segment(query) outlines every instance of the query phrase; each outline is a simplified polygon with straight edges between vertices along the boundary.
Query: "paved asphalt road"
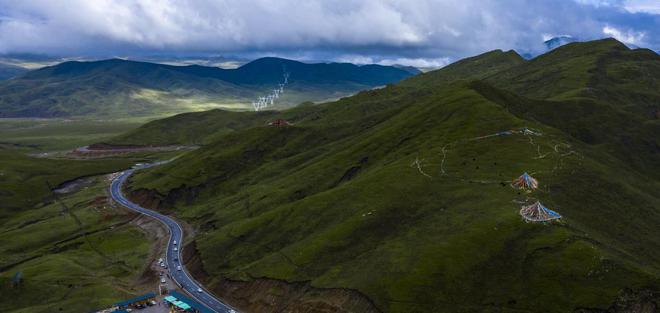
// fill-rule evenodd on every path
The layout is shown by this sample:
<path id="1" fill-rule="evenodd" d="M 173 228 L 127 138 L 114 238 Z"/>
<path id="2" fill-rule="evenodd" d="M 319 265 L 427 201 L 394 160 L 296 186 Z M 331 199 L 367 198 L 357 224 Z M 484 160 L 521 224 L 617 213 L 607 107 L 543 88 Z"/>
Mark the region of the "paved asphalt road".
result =
<path id="1" fill-rule="evenodd" d="M 173 219 L 168 216 L 159 213 L 142 207 L 125 198 L 122 192 L 121 187 L 128 177 L 137 169 L 151 167 L 159 164 L 152 164 L 150 165 L 140 165 L 125 171 L 119 176 L 113 180 L 110 189 L 112 198 L 122 205 L 137 212 L 154 218 L 166 225 L 169 230 L 170 236 L 167 247 L 165 260 L 172 279 L 176 281 L 185 291 L 198 301 L 205 305 L 214 312 L 225 313 L 237 312 L 216 298 L 188 274 L 184 266 L 180 263 L 181 257 L 181 249 L 173 250 L 179 248 L 183 238 L 183 231 L 179 224 Z M 176 269 L 181 265 L 181 270 Z M 201 292 L 197 291 L 201 288 Z"/>

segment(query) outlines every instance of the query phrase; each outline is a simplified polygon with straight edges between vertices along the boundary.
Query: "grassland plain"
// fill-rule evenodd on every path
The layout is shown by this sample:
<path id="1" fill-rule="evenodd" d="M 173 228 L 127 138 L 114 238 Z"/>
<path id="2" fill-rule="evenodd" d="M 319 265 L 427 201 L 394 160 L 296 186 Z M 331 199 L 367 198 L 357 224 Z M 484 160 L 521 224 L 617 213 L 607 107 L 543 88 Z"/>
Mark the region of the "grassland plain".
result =
<path id="1" fill-rule="evenodd" d="M 255 282 L 264 277 L 293 282 L 308 282 L 316 288 L 349 288 L 368 296 L 379 310 L 392 312 L 570 312 L 581 308 L 605 309 L 625 290 L 657 290 L 660 286 L 660 199 L 658 195 L 657 122 L 648 101 L 660 99 L 657 77 L 634 74 L 658 67 L 659 59 L 640 50 L 631 51 L 612 39 L 581 44 L 569 44 L 528 62 L 511 52 L 495 51 L 397 84 L 317 106 L 303 106 L 272 115 L 295 123 L 291 128 L 263 127 L 264 114 L 242 113 L 241 123 L 231 126 L 222 112 L 196 113 L 151 123 L 133 132 L 148 141 L 173 143 L 190 142 L 202 136 L 205 146 L 168 164 L 135 174 L 130 186 L 135 198 L 192 222 L 200 229 L 195 241 L 210 286 L 227 299 L 248 308 L 251 299 L 235 299 L 225 287 L 228 280 Z M 518 217 L 519 203 L 535 197 L 565 216 L 560 224 L 526 224 Z M 651 86 L 635 90 L 630 82 L 585 66 L 567 67 L 578 56 L 582 65 L 601 61 L 618 54 L 617 67 L 630 71 L 625 76 Z M 539 179 L 542 188 L 531 194 L 518 193 L 509 187 L 510 180 L 526 170 Z M 547 83 L 560 88 L 543 95 L 512 73 L 538 71 L 538 77 L 555 79 Z M 622 87 L 627 91 L 625 105 L 579 92 L 589 88 L 610 92 Z M 528 127 L 541 132 L 541 136 L 513 134 L 481 138 L 485 135 Z M 196 129 L 176 136 L 165 133 L 144 135 L 150 131 L 168 127 Z M 210 113 L 219 124 L 208 128 L 189 122 Z M 612 122 L 611 136 L 598 133 Z M 136 143 L 140 140 L 130 135 L 120 138 Z M 608 78 L 608 84 L 594 84 Z M 566 72 L 552 75 L 559 68 Z"/>
<path id="2" fill-rule="evenodd" d="M 56 151 L 67 150 L 117 135 L 140 125 L 144 120 L 124 120 L 111 122 L 105 121 L 83 120 L 50 120 L 28 119 L 0 119 L 0 183 L 0 216 L 6 216 L 11 212 L 28 209 L 44 201 L 51 194 L 47 183 L 56 186 L 66 181 L 79 177 L 113 172 L 128 167 L 136 161 L 131 158 L 121 158 L 102 160 L 78 161 L 62 159 L 36 158 L 31 156 Z"/>
<path id="3" fill-rule="evenodd" d="M 46 119 L 24 118 L 6 118 L 0 119 L 0 144 L 7 148 L 21 148 L 32 149 L 36 152 L 46 152 L 58 150 L 66 150 L 113 137 L 136 128 L 151 120 L 168 117 L 165 115 L 159 115 L 146 118 L 131 118 L 107 120 L 89 119 Z"/>
<path id="4" fill-rule="evenodd" d="M 76 120 L 2 119 L 0 125 L 0 218 L 0 312 L 88 312 L 143 291 L 146 282 L 141 276 L 148 258 L 150 243 L 143 231 L 130 222 L 136 216 L 110 206 L 106 199 L 107 180 L 100 174 L 118 171 L 154 156 L 145 154 L 98 160 L 71 160 L 63 158 L 55 159 L 32 156 L 65 150 L 103 140 L 136 127 L 145 121 L 138 119 L 116 121 Z M 82 176 L 92 178 L 78 191 L 61 197 L 71 210 L 67 211 L 55 201 L 48 184 L 55 186 Z M 20 272 L 22 276 L 20 285 L 12 285 L 13 276 Z"/>
<path id="5" fill-rule="evenodd" d="M 65 210 L 59 203 L 50 203 L 36 208 L 23 210 L 2 221 L 0 243 L 0 309 L 4 312 L 86 312 L 109 305 L 141 290 L 140 280 L 150 248 L 149 241 L 141 230 L 129 223 L 135 216 L 124 211 L 112 207 L 106 200 L 107 179 L 101 176 L 94 179 L 94 184 L 74 194 L 62 197 L 70 211 Z M 22 277 L 19 284 L 12 284 L 14 275 L 20 272 Z"/>

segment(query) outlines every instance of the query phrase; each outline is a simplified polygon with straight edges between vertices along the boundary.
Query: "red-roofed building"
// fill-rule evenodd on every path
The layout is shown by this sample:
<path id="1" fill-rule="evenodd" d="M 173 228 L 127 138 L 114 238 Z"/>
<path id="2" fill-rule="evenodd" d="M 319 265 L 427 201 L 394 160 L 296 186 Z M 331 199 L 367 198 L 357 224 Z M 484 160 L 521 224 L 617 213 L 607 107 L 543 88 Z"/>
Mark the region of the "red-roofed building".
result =
<path id="1" fill-rule="evenodd" d="M 282 119 L 276 119 L 268 124 L 269 126 L 280 127 L 290 126 L 293 125 L 293 124 L 286 120 Z"/>

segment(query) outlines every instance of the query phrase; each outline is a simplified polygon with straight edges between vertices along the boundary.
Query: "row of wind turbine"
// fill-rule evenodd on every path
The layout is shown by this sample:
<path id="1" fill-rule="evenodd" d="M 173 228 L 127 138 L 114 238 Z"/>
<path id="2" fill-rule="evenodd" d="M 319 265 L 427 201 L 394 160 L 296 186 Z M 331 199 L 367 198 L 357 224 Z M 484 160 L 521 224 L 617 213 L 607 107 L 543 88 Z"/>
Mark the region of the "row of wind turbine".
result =
<path id="1" fill-rule="evenodd" d="M 272 92 L 266 96 L 258 97 L 257 101 L 252 101 L 252 105 L 255 111 L 259 111 L 264 109 L 270 106 L 274 105 L 276 98 L 277 100 L 284 91 L 284 87 L 288 84 L 288 80 L 290 73 L 284 71 L 283 76 L 283 83 L 278 83 L 278 87 L 272 90 Z"/>

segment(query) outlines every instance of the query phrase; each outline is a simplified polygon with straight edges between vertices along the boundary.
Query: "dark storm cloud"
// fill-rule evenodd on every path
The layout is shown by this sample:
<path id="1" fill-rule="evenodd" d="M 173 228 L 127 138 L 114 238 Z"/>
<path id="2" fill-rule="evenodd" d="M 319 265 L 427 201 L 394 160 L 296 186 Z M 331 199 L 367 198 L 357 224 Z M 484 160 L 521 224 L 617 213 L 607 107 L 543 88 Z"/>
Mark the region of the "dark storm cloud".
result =
<path id="1" fill-rule="evenodd" d="M 234 1 L 212 0 L 71 0 L 67 1 L 37 0 L 0 0 L 0 53 L 28 52 L 67 55 L 96 55 L 100 56 L 159 53 L 224 53 L 249 56 L 270 54 L 301 58 L 390 63 L 404 63 L 423 66 L 441 65 L 449 60 L 498 48 L 525 51 L 542 51 L 542 41 L 552 36 L 567 34 L 586 40 L 612 36 L 631 45 L 660 49 L 660 0 L 567 0 L 563 1 L 547 0 L 348 0 L 341 1 L 253 0 Z"/>

